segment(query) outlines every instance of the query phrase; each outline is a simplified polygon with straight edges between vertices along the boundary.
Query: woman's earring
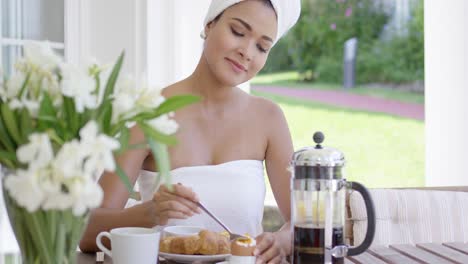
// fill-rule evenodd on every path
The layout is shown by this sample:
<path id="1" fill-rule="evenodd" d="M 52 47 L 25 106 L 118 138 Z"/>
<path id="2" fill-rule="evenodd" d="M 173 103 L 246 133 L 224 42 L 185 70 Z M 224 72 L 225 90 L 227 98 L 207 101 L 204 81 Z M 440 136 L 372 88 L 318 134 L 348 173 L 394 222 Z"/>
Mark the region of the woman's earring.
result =
<path id="1" fill-rule="evenodd" d="M 206 35 L 204 30 L 203 29 L 200 33 L 200 37 L 203 39 L 206 39 L 207 36 Z"/>

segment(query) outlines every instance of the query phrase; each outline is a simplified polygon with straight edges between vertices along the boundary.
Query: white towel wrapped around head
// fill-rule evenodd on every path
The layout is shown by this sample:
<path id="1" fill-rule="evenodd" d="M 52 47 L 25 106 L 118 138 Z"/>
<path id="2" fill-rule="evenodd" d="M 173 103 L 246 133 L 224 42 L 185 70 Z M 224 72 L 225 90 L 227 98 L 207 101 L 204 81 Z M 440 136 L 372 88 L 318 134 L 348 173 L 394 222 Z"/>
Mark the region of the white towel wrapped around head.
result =
<path id="1" fill-rule="evenodd" d="M 277 15 L 277 19 L 278 25 L 277 27 L 278 31 L 276 38 L 274 42 L 275 43 L 296 23 L 300 15 L 301 7 L 301 0 L 270 0 L 270 1 L 274 8 Z M 240 2 L 246 0 L 212 0 L 207 14 L 204 21 L 204 26 L 205 26 L 214 19 L 222 12 L 229 7 Z"/>

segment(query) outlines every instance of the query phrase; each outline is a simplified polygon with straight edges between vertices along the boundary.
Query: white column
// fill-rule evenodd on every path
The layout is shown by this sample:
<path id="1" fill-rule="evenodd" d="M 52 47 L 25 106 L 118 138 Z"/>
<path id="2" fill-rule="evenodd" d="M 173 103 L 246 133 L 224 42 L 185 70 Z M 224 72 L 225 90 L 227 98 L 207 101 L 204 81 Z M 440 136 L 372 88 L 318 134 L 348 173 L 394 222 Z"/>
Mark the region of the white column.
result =
<path id="1" fill-rule="evenodd" d="M 200 37 L 200 33 L 203 28 L 203 21 L 211 1 L 207 0 L 188 1 L 186 0 L 172 0 L 170 1 L 148 1 L 147 16 L 147 27 L 148 75 L 149 84 L 161 87 L 165 87 L 186 77 L 193 72 L 200 58 L 203 47 L 203 41 Z M 247 91 L 250 84 L 246 83 L 239 86 Z"/>
<path id="2" fill-rule="evenodd" d="M 464 0 L 441 1 L 433 0 L 425 0 L 425 79 L 426 149 L 426 185 L 433 186 L 468 185 L 468 175 L 466 169 L 468 162 L 468 41 L 468 2 Z"/>
<path id="3" fill-rule="evenodd" d="M 148 78 L 150 84 L 164 87 L 188 76 L 195 68 L 201 54 L 203 42 L 199 35 L 203 27 L 203 20 L 209 5 L 210 1 L 206 0 L 189 1 L 183 0 L 173 0 L 169 1 L 148 1 L 147 16 L 147 20 L 148 34 L 147 38 L 148 56 Z"/>
<path id="4" fill-rule="evenodd" d="M 77 1 L 71 0 L 65 0 L 64 5 L 64 33 L 65 53 L 65 57 L 68 62 L 75 64 L 82 63 L 85 57 L 89 56 L 89 25 L 90 23 L 88 14 L 89 4 L 88 0 Z"/>
<path id="5" fill-rule="evenodd" d="M 143 78 L 143 73 L 146 72 L 146 59 L 147 55 L 146 50 L 146 16 L 147 0 L 101 0 L 97 1 L 83 0 L 82 4 L 83 9 L 80 15 L 80 25 L 83 29 L 80 31 L 85 41 L 80 48 L 83 54 L 80 54 L 80 62 L 85 62 L 84 60 L 90 57 L 96 58 L 100 63 L 114 63 L 121 52 L 125 49 L 125 61 L 121 72 L 134 74 L 137 79 Z M 76 3 L 72 5 L 80 5 Z"/>

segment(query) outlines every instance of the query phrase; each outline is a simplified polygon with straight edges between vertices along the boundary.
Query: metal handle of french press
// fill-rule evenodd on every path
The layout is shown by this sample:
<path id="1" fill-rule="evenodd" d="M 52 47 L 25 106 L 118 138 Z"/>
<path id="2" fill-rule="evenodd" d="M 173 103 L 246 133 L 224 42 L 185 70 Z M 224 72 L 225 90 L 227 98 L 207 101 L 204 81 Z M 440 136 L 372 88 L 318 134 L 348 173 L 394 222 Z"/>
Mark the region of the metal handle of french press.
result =
<path id="1" fill-rule="evenodd" d="M 367 250 L 371 245 L 373 241 L 375 233 L 376 223 L 375 213 L 375 209 L 373 201 L 369 192 L 363 185 L 357 182 L 348 182 L 347 184 L 349 189 L 355 190 L 361 194 L 363 198 L 365 204 L 367 216 L 367 228 L 366 235 L 362 243 L 355 247 L 348 247 L 347 252 L 347 256 L 351 256 L 360 254 Z"/>
<path id="2" fill-rule="evenodd" d="M 332 257 L 339 258 L 361 254 L 371 246 L 375 233 L 375 208 L 369 191 L 361 184 L 357 182 L 347 182 L 348 188 L 359 192 L 362 196 L 365 204 L 367 215 L 367 227 L 366 236 L 361 244 L 355 247 L 347 245 L 338 245 L 333 248 L 333 214 L 334 210 L 333 199 L 333 192 L 331 186 L 327 186 L 327 193 L 325 203 L 325 241 L 324 264 L 332 264 Z"/>

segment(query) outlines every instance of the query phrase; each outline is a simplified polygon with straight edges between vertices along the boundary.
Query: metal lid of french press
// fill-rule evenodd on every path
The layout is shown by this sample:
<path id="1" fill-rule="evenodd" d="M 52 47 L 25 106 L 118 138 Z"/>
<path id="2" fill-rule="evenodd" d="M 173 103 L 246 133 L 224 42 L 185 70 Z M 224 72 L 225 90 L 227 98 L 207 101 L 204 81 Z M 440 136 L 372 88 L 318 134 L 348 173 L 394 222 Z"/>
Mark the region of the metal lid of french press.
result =
<path id="1" fill-rule="evenodd" d="M 322 146 L 325 137 L 322 132 L 314 132 L 313 139 L 316 144 L 315 146 L 303 148 L 294 153 L 291 164 L 294 168 L 295 176 L 296 179 L 305 179 L 303 178 L 312 179 L 340 179 L 343 177 L 342 172 L 342 168 L 345 163 L 345 158 L 343 153 L 335 148 Z"/>

